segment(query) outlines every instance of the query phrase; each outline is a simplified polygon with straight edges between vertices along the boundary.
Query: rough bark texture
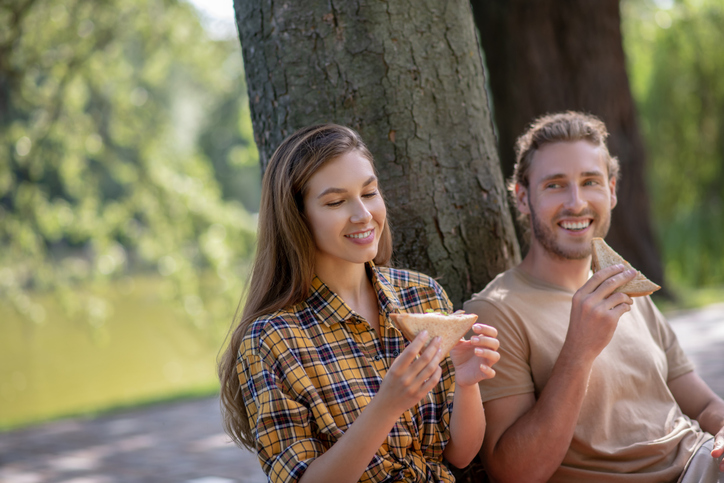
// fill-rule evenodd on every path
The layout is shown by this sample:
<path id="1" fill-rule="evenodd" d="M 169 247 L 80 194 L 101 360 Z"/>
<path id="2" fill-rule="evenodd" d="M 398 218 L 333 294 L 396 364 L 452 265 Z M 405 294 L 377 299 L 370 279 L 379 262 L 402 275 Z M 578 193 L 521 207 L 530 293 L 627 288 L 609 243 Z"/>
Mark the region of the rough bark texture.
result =
<path id="1" fill-rule="evenodd" d="M 595 2 L 575 0 L 471 0 L 489 73 L 502 167 L 506 179 L 512 174 L 514 162 L 514 142 L 532 120 L 542 114 L 566 110 L 579 110 L 597 115 L 605 122 L 610 132 L 609 149 L 620 160 L 622 176 L 618 188 L 618 206 L 613 212 L 613 221 L 607 240 L 620 254 L 655 282 L 663 285 L 663 269 L 650 224 L 648 197 L 645 182 L 645 151 L 636 120 L 635 108 L 629 87 L 621 36 L 618 0 L 603 0 Z"/>
<path id="2" fill-rule="evenodd" d="M 396 265 L 417 270 L 438 278 L 457 307 L 475 291 L 481 290 L 490 279 L 519 260 L 519 252 L 507 203 L 483 81 L 483 71 L 470 7 L 467 1 L 357 0 L 310 1 L 235 0 L 236 18 L 243 51 L 253 125 L 263 167 L 283 138 L 302 126 L 323 122 L 335 122 L 356 128 L 367 142 L 376 160 L 394 237 Z"/>

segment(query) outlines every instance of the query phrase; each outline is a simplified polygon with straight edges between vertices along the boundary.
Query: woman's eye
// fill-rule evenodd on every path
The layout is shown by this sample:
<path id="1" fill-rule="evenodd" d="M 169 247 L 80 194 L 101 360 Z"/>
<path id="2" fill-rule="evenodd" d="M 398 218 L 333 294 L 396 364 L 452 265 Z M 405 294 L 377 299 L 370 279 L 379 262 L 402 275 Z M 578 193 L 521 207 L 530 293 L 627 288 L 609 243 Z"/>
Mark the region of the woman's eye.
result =
<path id="1" fill-rule="evenodd" d="M 378 192 L 376 191 L 362 195 L 364 196 L 362 197 L 368 198 L 372 198 L 376 196 L 377 196 Z"/>
<path id="2" fill-rule="evenodd" d="M 335 201 L 327 203 L 327 206 L 334 207 L 339 206 L 344 202 L 341 200 L 337 201 Z"/>

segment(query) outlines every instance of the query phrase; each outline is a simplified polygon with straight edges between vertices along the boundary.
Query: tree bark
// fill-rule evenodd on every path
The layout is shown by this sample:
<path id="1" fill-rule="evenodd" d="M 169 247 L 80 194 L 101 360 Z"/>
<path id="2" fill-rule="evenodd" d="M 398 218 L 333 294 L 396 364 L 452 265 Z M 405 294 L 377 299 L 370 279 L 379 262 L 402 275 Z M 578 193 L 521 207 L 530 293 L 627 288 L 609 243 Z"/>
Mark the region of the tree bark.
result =
<path id="1" fill-rule="evenodd" d="M 481 290 L 495 275 L 518 262 L 519 253 L 500 170 L 486 94 L 483 87 L 483 70 L 470 8 L 468 1 L 408 0 L 255 1 L 235 0 L 236 18 L 243 52 L 253 126 L 263 168 L 282 139 L 304 125 L 332 121 L 358 130 L 375 157 L 393 231 L 396 265 L 436 276 L 458 308 L 473 292 Z"/>
<path id="2" fill-rule="evenodd" d="M 499 143 L 501 165 L 506 179 L 512 174 L 515 159 L 513 150 L 516 139 L 534 118 L 547 113 L 569 110 L 588 112 L 601 117 L 610 131 L 609 146 L 611 153 L 620 159 L 622 177 L 618 185 L 618 208 L 613 211 L 612 225 L 607 240 L 620 254 L 655 282 L 663 285 L 663 269 L 651 226 L 648 196 L 645 180 L 645 150 L 637 125 L 635 108 L 628 82 L 620 26 L 619 0 L 591 2 L 584 0 L 472 0 L 475 21 L 479 30 L 488 70 Z"/>

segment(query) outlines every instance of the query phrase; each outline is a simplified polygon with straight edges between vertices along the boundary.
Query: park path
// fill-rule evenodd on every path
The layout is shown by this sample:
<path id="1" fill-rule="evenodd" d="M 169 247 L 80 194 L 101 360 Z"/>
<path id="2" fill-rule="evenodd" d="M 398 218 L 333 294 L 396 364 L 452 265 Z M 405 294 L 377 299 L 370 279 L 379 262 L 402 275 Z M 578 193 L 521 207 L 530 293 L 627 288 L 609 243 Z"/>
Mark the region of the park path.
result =
<path id="1" fill-rule="evenodd" d="M 74 418 L 0 434 L 0 483 L 137 483 L 141 482 L 198 483 L 262 483 L 266 480 L 254 455 L 231 444 L 221 428 L 217 398 L 203 398 L 155 405 L 108 414 L 92 419 Z M 699 310 L 669 314 L 669 319 L 687 353 L 695 363 L 700 374 L 719 395 L 724 397 L 724 302 Z"/>

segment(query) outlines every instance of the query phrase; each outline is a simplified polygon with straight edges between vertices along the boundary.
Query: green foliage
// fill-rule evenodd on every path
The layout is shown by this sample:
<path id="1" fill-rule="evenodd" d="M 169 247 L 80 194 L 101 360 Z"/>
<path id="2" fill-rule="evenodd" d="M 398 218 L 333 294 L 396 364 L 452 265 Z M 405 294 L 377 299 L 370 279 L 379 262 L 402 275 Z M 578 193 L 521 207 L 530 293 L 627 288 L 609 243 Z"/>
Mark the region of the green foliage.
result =
<path id="1" fill-rule="evenodd" d="M 668 276 L 677 284 L 688 286 L 714 285 L 724 282 L 724 131 L 724 60 L 720 48 L 724 43 L 724 5 L 718 0 L 690 0 L 647 2 L 630 0 L 623 2 L 624 36 L 631 81 L 648 150 L 648 169 L 652 207 L 663 250 Z"/>
<path id="2" fill-rule="evenodd" d="M 238 41 L 211 41 L 200 25 L 196 11 L 189 4 L 175 0 L 21 0 L 0 3 L 0 247 L 0 300 L 10 301 L 17 311 L 39 324 L 47 318 L 43 306 L 34 302 L 32 294 L 48 290 L 60 295 L 65 310 L 100 326 L 108 315 L 106 302 L 75 289 L 82 280 L 98 284 L 131 271 L 157 270 L 173 283 L 168 295 L 179 301 L 195 324 L 202 327 L 212 318 L 199 295 L 199 273 L 208 272 L 223 281 L 220 292 L 234 306 L 240 292 L 241 267 L 253 249 L 255 222 L 241 202 L 255 209 L 253 187 L 240 192 L 240 178 L 250 185 L 259 183 L 256 150 L 251 133 Z"/>

